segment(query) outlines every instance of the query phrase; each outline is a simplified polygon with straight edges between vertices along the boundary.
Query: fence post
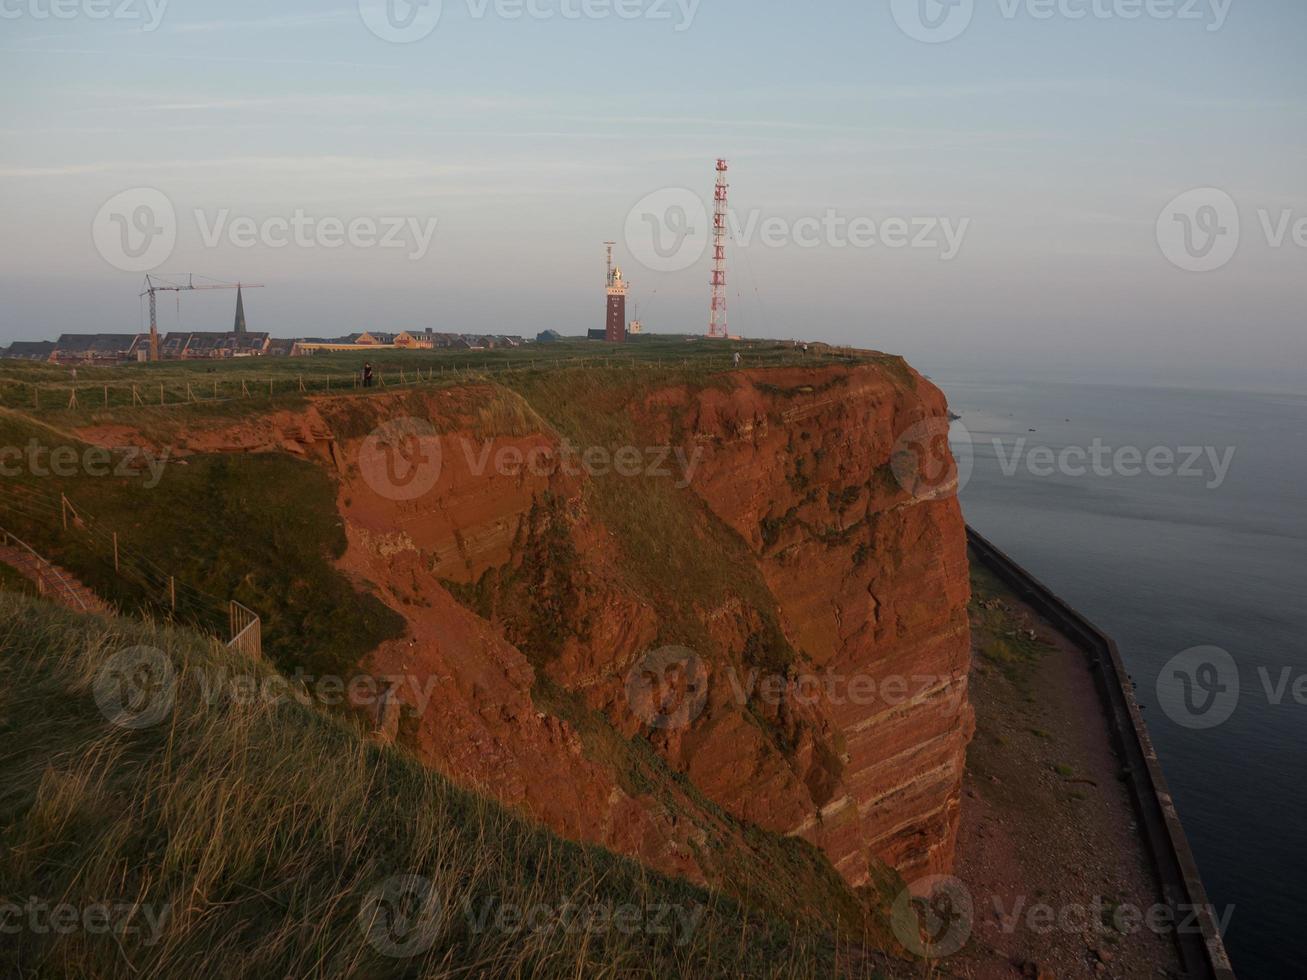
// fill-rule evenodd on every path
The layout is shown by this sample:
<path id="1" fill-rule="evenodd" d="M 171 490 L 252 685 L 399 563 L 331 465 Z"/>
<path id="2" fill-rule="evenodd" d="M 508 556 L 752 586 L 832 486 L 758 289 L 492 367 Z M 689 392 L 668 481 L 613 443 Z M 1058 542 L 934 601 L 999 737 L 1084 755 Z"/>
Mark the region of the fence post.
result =
<path id="1" fill-rule="evenodd" d="M 112 532 L 114 557 L 114 564 L 115 572 L 118 573 L 120 569 L 119 566 L 119 551 L 118 536 L 117 532 Z"/>
<path id="2" fill-rule="evenodd" d="M 104 407 L 107 408 L 109 407 L 109 386 L 106 384 L 104 387 Z"/>
<path id="3" fill-rule="evenodd" d="M 77 397 L 75 388 L 70 388 L 70 397 L 68 407 L 70 409 L 76 409 L 78 406 Z"/>
<path id="4" fill-rule="evenodd" d="M 60 494 L 61 510 L 61 517 L 63 529 L 66 531 L 68 528 L 68 519 L 67 515 L 68 503 L 66 496 L 62 493 Z"/>
<path id="5" fill-rule="evenodd" d="M 169 578 L 169 586 L 170 602 L 172 611 L 175 615 L 176 609 L 176 602 L 175 579 L 172 575 Z"/>
<path id="6" fill-rule="evenodd" d="M 165 398 L 164 383 L 160 382 L 159 388 L 160 392 L 160 404 L 161 406 L 165 403 Z"/>

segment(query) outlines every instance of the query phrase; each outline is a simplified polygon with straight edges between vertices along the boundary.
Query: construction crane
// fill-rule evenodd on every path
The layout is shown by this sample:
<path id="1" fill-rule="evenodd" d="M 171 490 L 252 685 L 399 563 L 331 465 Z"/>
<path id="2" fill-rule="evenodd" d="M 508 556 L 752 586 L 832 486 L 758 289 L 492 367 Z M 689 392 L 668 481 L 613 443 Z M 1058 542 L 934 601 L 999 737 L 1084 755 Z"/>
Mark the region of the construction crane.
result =
<path id="1" fill-rule="evenodd" d="M 170 291 L 174 292 L 222 289 L 263 288 L 262 284 L 250 283 L 225 283 L 199 276 L 203 280 L 208 280 L 197 285 L 194 281 L 196 274 L 188 274 L 183 278 L 171 279 L 156 275 L 147 274 L 145 278 L 145 289 L 139 296 L 149 296 L 150 345 L 149 360 L 153 362 L 160 360 L 157 320 L 156 293 Z"/>

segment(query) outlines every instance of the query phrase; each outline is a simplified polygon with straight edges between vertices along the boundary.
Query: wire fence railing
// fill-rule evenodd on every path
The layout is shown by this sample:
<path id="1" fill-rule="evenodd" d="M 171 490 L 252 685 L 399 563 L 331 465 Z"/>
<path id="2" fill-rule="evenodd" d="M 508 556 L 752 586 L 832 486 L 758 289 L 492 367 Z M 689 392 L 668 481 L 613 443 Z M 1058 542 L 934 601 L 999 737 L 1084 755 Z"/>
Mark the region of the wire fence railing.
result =
<path id="1" fill-rule="evenodd" d="M 75 608 L 84 612 L 89 610 L 84 599 L 57 567 L 28 544 L 21 538 L 4 527 L 0 527 L 0 545 L 17 553 L 24 565 L 30 572 L 39 594 L 43 596 L 52 590 Z"/>

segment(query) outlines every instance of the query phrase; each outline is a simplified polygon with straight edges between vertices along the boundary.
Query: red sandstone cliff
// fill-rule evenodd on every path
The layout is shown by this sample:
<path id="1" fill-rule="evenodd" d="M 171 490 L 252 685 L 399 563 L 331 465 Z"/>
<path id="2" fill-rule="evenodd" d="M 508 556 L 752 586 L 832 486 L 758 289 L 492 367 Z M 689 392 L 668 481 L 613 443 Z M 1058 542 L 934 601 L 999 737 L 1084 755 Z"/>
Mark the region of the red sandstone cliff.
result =
<path id="1" fill-rule="evenodd" d="M 510 389 L 491 384 L 313 401 L 312 408 L 191 435 L 194 451 L 284 450 L 314 458 L 338 474 L 349 547 L 341 565 L 406 618 L 408 635 L 375 651 L 369 669 L 408 678 L 398 695 L 416 709 L 432 695 L 403 736 L 429 764 L 527 810 L 563 833 L 633 854 L 657 868 L 698 878 L 720 876 L 747 823 L 815 843 L 851 885 L 866 884 L 879 860 L 911 879 L 951 868 L 965 750 L 973 727 L 966 689 L 969 639 L 964 525 L 955 498 L 943 493 L 919 500 L 901 487 L 890 464 L 906 430 L 947 410 L 938 390 L 893 358 L 856 365 L 730 373 L 691 386 L 674 379 L 615 385 L 572 370 Z M 598 472 L 564 453 L 563 446 L 635 447 L 639 473 Z M 413 448 L 439 459 L 427 486 L 391 485 L 384 469 Z M 688 706 L 680 718 L 653 715 L 651 698 Z M 393 429 L 399 419 L 420 419 L 430 436 Z M 677 663 L 669 664 L 648 661 L 650 650 L 670 650 Z M 638 739 L 646 739 L 658 756 L 641 755 Z"/>
<path id="2" fill-rule="evenodd" d="M 781 612 L 783 629 L 824 696 L 802 725 L 801 748 L 788 762 L 796 781 L 780 799 L 759 800 L 751 793 L 752 767 L 761 760 L 737 740 L 723 739 L 689 764 L 719 786 L 720 797 L 770 828 L 807 837 L 826 851 L 845 878 L 855 885 L 866 881 L 868 854 L 894 867 L 907 878 L 951 869 L 965 751 L 974 725 L 966 694 L 970 639 L 965 606 L 969 596 L 964 525 L 955 495 L 916 500 L 896 480 L 912 468 L 889 465 L 892 453 L 906 450 L 899 438 L 923 420 L 947 417 L 941 392 L 914 374 L 909 382 L 880 367 L 846 372 L 775 371 L 747 376 L 729 390 L 656 396 L 651 409 L 665 419 L 679 414 L 693 422 L 689 436 L 706 450 L 694 490 L 747 543 Z M 832 766 L 820 748 L 834 749 L 838 765 Z"/>

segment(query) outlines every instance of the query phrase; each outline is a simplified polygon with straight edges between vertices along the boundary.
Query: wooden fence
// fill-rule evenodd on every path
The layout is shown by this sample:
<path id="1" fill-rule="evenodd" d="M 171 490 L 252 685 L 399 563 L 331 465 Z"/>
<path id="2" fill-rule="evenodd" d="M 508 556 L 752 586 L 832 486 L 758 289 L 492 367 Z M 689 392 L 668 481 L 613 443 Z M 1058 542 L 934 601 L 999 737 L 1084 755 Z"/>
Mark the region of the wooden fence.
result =
<path id="1" fill-rule="evenodd" d="M 228 648 L 245 654 L 253 659 L 260 659 L 262 655 L 261 644 L 261 621 L 258 615 L 233 599 L 229 605 L 229 615 L 231 639 L 227 644 Z"/>
<path id="2" fill-rule="evenodd" d="M 37 552 L 23 540 L 5 528 L 0 527 L 0 545 L 17 551 L 26 557 L 26 562 L 17 570 L 30 569 L 35 578 L 38 594 L 43 596 L 51 589 L 84 612 L 88 610 L 86 604 L 79 592 L 69 583 L 55 566 Z"/>

